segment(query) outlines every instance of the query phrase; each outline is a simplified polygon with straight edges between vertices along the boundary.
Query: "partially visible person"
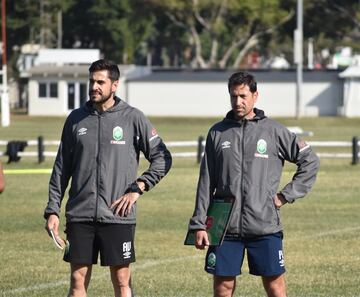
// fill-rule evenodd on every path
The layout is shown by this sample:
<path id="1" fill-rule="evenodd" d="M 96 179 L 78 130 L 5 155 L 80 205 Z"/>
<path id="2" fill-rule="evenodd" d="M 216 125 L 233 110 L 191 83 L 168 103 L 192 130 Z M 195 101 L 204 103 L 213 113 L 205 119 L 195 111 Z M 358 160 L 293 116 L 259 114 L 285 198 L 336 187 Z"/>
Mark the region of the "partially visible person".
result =
<path id="1" fill-rule="evenodd" d="M 229 78 L 228 89 L 232 108 L 221 122 L 216 123 L 210 130 L 207 137 L 205 151 L 201 166 L 194 213 L 189 224 L 189 229 L 195 232 L 196 248 L 203 249 L 210 244 L 206 230 L 206 219 L 207 211 L 212 200 L 218 198 L 235 197 L 235 203 L 223 245 L 208 247 L 205 263 L 205 270 L 213 276 L 214 297 L 232 297 L 236 286 L 236 276 L 240 275 L 244 257 L 246 250 L 250 274 L 261 276 L 264 288 L 269 297 L 286 297 L 284 253 L 283 248 L 283 229 L 280 219 L 280 210 L 286 203 L 292 203 L 307 194 L 314 184 L 319 167 L 319 159 L 311 147 L 281 124 L 267 117 L 263 111 L 254 107 L 258 97 L 257 84 L 254 76 L 245 72 L 236 72 Z M 293 176 L 283 188 L 279 188 L 282 170 L 285 161 L 296 164 L 297 168 Z"/>
<path id="2" fill-rule="evenodd" d="M 4 175 L 2 162 L 0 160 L 0 193 L 2 193 L 4 191 L 5 187 L 5 179 Z"/>
<path id="3" fill-rule="evenodd" d="M 99 253 L 101 265 L 109 267 L 115 297 L 132 297 L 130 264 L 135 261 L 135 253 L 134 244 L 137 201 L 142 194 L 152 189 L 169 171 L 172 163 L 171 155 L 154 127 L 142 112 L 114 95 L 118 86 L 120 73 L 117 64 L 103 59 L 93 62 L 89 69 L 89 100 L 84 106 L 71 112 L 64 125 L 60 145 L 49 184 L 49 198 L 44 214 L 46 221 L 46 230 L 58 236 L 61 204 L 70 180 L 71 185 L 66 206 L 66 232 L 69 248 L 63 259 L 70 263 L 71 271 L 69 297 L 86 297 L 92 273 L 92 265 L 97 263 Z M 149 163 L 148 169 L 138 176 L 139 158 L 141 151 Z"/>

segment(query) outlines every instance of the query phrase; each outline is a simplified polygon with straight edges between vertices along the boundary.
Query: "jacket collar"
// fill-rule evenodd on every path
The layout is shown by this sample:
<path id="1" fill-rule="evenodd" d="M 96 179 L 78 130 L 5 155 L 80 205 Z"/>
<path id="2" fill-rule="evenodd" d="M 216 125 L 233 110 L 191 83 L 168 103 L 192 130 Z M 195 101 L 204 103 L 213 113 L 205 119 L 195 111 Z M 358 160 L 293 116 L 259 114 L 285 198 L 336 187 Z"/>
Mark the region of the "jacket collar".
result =
<path id="1" fill-rule="evenodd" d="M 115 102 L 115 104 L 110 108 L 103 113 L 109 112 L 113 112 L 118 111 L 121 107 L 123 103 L 123 102 L 119 97 L 115 96 L 114 98 Z M 100 114 L 97 109 L 93 106 L 93 104 L 89 99 L 85 104 L 84 106 L 85 110 L 92 114 Z"/>
<path id="2" fill-rule="evenodd" d="M 250 121 L 255 121 L 260 120 L 266 118 L 264 111 L 256 108 L 252 109 L 254 110 L 255 116 L 251 119 L 247 120 Z M 241 119 L 239 120 L 235 119 L 234 113 L 231 109 L 226 115 L 227 116 L 223 119 L 226 121 L 229 121 L 234 122 L 241 123 L 246 119 Z"/>

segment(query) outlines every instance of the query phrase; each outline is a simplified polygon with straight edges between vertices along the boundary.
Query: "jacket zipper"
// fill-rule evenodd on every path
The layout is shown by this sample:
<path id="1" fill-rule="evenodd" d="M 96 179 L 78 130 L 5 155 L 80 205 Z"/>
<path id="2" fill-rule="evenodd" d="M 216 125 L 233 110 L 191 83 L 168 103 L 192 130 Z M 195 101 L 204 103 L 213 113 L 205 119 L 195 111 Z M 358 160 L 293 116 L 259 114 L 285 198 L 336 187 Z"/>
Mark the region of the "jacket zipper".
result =
<path id="1" fill-rule="evenodd" d="M 244 204 L 244 200 L 245 200 L 243 191 L 244 183 L 244 152 L 245 148 L 244 139 L 245 128 L 247 121 L 245 118 L 242 126 L 241 145 L 241 184 L 240 189 L 241 199 L 241 203 L 240 222 L 240 236 L 243 237 L 243 218 Z"/>
<path id="2" fill-rule="evenodd" d="M 97 159 L 96 178 L 96 201 L 94 218 L 94 222 L 97 222 L 98 206 L 99 198 L 99 194 L 100 176 L 100 164 L 101 166 L 100 157 L 100 151 L 101 143 L 100 138 L 101 134 L 100 129 L 101 131 L 101 115 L 98 115 L 98 149 L 97 156 L 96 161 Z"/>

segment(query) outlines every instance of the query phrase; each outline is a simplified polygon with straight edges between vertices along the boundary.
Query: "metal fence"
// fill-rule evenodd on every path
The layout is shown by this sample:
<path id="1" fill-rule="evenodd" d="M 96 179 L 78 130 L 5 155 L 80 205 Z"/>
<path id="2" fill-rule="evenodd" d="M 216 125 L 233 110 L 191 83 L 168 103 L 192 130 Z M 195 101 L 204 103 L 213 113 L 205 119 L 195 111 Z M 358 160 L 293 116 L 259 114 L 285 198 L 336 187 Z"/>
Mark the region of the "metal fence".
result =
<path id="1" fill-rule="evenodd" d="M 58 151 L 47 151 L 45 147 L 59 147 L 60 141 L 56 140 L 51 140 L 45 141 L 42 136 L 39 136 L 37 140 L 19 141 L 6 141 L 0 140 L 0 146 L 5 146 L 7 151 L 0 152 L 0 156 L 8 156 L 9 158 L 8 162 L 17 162 L 23 157 L 34 157 L 38 158 L 38 162 L 41 163 L 45 160 L 45 157 L 55 157 Z M 355 165 L 359 163 L 359 150 L 360 142 L 358 137 L 353 137 L 351 141 L 308 141 L 307 143 L 313 147 L 326 148 L 346 148 L 350 150 L 347 152 L 318 152 L 317 155 L 321 158 L 344 158 L 351 159 L 351 163 Z M 203 154 L 204 153 L 205 141 L 204 137 L 200 136 L 198 140 L 190 141 L 170 141 L 165 143 L 168 148 L 185 148 L 183 147 L 195 148 L 191 151 L 185 152 L 172 152 L 172 156 L 175 158 L 186 158 L 191 157 L 196 159 L 198 163 L 200 162 Z M 37 150 L 28 151 L 24 151 L 27 146 L 37 146 Z"/>

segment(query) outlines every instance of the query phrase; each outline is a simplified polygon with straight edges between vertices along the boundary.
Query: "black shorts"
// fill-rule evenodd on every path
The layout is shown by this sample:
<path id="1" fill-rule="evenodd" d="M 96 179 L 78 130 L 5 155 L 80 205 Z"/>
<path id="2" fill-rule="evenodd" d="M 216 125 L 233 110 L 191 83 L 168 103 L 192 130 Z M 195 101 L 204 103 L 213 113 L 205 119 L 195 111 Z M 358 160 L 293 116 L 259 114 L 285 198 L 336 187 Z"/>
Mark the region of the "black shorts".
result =
<path id="1" fill-rule="evenodd" d="M 64 255 L 64 261 L 76 264 L 82 264 L 86 265 L 97 264 L 98 255 L 100 251 L 101 266 L 111 266 L 124 265 L 135 262 L 135 251 L 134 246 L 135 224 L 113 224 L 86 222 L 77 222 L 75 223 L 67 223 L 65 232 L 70 245 L 68 251 Z"/>

